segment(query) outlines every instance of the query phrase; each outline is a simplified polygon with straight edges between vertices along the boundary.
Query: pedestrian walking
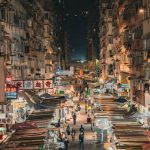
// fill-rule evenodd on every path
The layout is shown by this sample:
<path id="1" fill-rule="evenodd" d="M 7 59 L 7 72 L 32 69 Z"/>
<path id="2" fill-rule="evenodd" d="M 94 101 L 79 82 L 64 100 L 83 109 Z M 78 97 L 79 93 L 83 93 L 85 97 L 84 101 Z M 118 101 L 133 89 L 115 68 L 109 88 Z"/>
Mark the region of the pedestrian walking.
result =
<path id="1" fill-rule="evenodd" d="M 92 112 L 91 111 L 91 105 L 88 105 L 88 113 Z"/>
<path id="2" fill-rule="evenodd" d="M 79 132 L 84 134 L 84 128 L 81 124 L 80 130 L 81 131 Z"/>
<path id="3" fill-rule="evenodd" d="M 61 143 L 63 140 L 63 135 L 59 130 L 58 137 Z"/>
<path id="4" fill-rule="evenodd" d="M 73 124 L 76 125 L 76 120 L 77 118 L 76 113 L 73 113 Z"/>
<path id="5" fill-rule="evenodd" d="M 79 139 L 80 149 L 84 149 L 84 134 L 82 133 L 79 134 Z"/>
<path id="6" fill-rule="evenodd" d="M 76 140 L 75 139 L 76 131 L 74 127 L 73 127 L 71 131 L 72 141 Z"/>
<path id="7" fill-rule="evenodd" d="M 76 108 L 78 112 L 79 113 L 80 113 L 81 107 L 79 103 L 78 102 L 77 108 Z"/>
<path id="8" fill-rule="evenodd" d="M 88 113 L 87 122 L 87 123 L 91 123 L 91 118 L 89 114 Z"/>
<path id="9" fill-rule="evenodd" d="M 67 115 L 69 115 L 69 106 L 67 106 Z"/>
<path id="10" fill-rule="evenodd" d="M 87 115 L 88 106 L 86 103 L 85 108 L 85 112 Z"/>
<path id="11" fill-rule="evenodd" d="M 70 126 L 68 125 L 66 129 L 66 132 L 69 137 L 71 131 L 70 130 Z"/>
<path id="12" fill-rule="evenodd" d="M 69 141 L 67 137 L 65 137 L 64 142 L 64 146 L 65 150 L 68 150 L 69 145 Z"/>
<path id="13" fill-rule="evenodd" d="M 91 113 L 94 114 L 94 104 L 92 102 L 91 109 Z"/>

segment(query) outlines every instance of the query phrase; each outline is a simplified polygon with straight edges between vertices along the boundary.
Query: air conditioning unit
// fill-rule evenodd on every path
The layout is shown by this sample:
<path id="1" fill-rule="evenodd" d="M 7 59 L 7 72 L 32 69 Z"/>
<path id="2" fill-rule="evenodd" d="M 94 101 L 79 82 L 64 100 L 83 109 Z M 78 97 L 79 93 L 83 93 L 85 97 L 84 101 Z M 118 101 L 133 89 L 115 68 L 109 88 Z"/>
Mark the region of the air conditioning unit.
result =
<path id="1" fill-rule="evenodd" d="M 133 33 L 131 33 L 132 40 L 136 39 L 135 38 L 135 34 Z"/>

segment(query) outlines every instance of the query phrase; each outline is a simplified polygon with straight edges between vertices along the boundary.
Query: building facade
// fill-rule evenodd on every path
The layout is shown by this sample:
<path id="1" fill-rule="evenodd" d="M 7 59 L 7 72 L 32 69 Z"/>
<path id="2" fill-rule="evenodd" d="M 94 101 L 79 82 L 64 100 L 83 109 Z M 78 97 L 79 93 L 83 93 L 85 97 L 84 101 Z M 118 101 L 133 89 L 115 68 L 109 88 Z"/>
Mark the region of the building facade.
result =
<path id="1" fill-rule="evenodd" d="M 101 76 L 104 81 L 111 78 L 117 79 L 118 88 L 122 87 L 124 90 L 123 95 L 128 97 L 149 108 L 149 98 L 144 98 L 148 97 L 149 85 L 149 54 L 149 16 L 149 0 L 122 0 L 114 1 L 116 0 L 109 1 L 105 1 L 101 0 L 100 11 L 100 41 L 101 47 L 100 56 Z M 147 91 L 146 96 L 145 95 L 145 91 Z"/>
<path id="2" fill-rule="evenodd" d="M 38 79 L 48 79 L 52 77 L 58 65 L 58 59 L 57 43 L 55 42 L 57 38 L 55 32 L 57 30 L 56 25 L 56 16 L 54 15 L 55 5 L 54 1 L 48 1 L 47 4 L 50 7 L 47 9 L 45 1 L 25 1 L 21 0 L 19 1 L 15 0 L 9 1 L 2 0 L 0 3 L 0 34 L 1 38 L 0 42 L 0 54 L 5 57 L 6 76 L 12 76 L 13 80 Z"/>

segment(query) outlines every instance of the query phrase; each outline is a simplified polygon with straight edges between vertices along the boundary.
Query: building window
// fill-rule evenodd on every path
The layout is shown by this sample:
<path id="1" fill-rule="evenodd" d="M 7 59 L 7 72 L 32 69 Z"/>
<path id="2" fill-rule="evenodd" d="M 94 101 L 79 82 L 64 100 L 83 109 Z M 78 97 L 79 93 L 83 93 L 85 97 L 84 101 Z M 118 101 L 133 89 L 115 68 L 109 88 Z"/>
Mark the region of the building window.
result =
<path id="1" fill-rule="evenodd" d="M 109 50 L 109 56 L 112 57 L 113 55 L 112 50 Z"/>
<path id="2" fill-rule="evenodd" d="M 110 64 L 108 69 L 109 75 L 113 75 L 113 64 Z"/>
<path id="3" fill-rule="evenodd" d="M 111 44 L 113 43 L 113 39 L 112 36 L 109 36 L 108 39 L 108 43 Z"/>
<path id="4" fill-rule="evenodd" d="M 49 17 L 48 13 L 45 13 L 45 16 L 44 16 L 47 21 L 49 18 Z"/>
<path id="5" fill-rule="evenodd" d="M 2 8 L 0 10 L 0 19 L 5 20 L 5 10 L 6 9 Z"/>
<path id="6" fill-rule="evenodd" d="M 144 42 L 144 49 L 148 51 L 150 51 L 150 39 L 145 39 Z"/>

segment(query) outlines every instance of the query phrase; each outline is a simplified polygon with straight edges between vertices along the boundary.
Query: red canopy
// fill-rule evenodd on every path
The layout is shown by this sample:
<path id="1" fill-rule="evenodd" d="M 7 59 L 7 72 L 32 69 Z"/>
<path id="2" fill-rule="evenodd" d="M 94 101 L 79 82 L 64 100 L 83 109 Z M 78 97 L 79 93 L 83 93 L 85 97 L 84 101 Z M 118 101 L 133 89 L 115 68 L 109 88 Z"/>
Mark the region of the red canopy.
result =
<path id="1" fill-rule="evenodd" d="M 18 123 L 13 125 L 12 128 L 13 129 L 17 130 L 22 129 L 32 129 L 37 128 L 37 124 L 34 122 L 25 122 L 23 123 Z"/>
<path id="2" fill-rule="evenodd" d="M 150 150 L 150 143 L 142 145 L 143 150 Z"/>

